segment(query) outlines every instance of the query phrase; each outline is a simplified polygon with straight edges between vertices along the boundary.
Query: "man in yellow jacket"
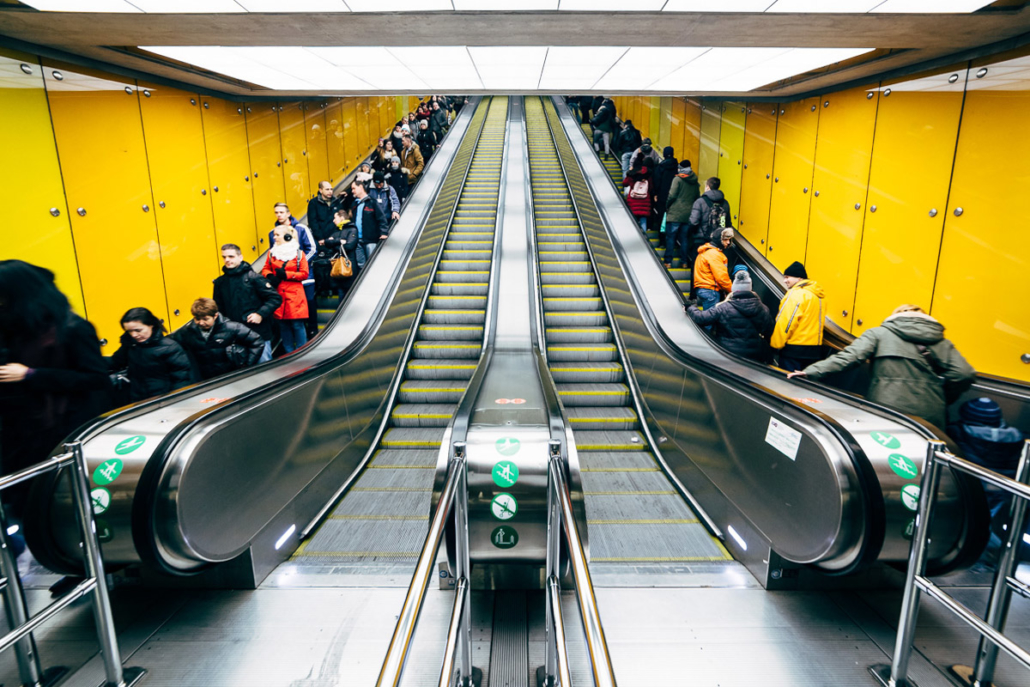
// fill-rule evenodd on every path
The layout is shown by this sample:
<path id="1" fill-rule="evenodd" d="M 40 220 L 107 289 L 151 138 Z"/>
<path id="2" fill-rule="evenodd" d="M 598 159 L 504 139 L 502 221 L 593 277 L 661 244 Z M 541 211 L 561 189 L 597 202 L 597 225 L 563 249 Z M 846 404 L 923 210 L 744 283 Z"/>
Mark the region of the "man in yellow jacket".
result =
<path id="1" fill-rule="evenodd" d="M 779 352 L 779 366 L 789 372 L 800 370 L 823 358 L 823 303 L 824 291 L 816 282 L 809 280 L 804 265 L 796 260 L 784 272 L 784 282 L 789 290 L 781 301 L 770 345 Z"/>

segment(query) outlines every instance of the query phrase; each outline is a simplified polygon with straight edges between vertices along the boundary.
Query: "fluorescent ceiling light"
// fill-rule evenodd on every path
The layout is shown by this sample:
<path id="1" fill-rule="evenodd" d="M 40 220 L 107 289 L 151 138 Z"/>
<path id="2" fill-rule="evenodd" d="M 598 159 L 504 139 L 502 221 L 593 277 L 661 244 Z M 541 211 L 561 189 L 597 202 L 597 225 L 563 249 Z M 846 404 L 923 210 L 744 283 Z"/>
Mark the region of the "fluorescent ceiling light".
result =
<path id="1" fill-rule="evenodd" d="M 668 0 L 664 7 L 663 11 L 670 12 L 724 12 L 728 13 L 745 12 L 765 12 L 776 0 Z M 826 0 L 831 3 L 836 0 Z"/>
<path id="2" fill-rule="evenodd" d="M 455 11 L 537 11 L 558 10 L 559 0 L 452 0 Z"/>
<path id="3" fill-rule="evenodd" d="M 602 12 L 621 11 L 644 12 L 661 10 L 667 0 L 633 0 L 629 3 L 625 0 L 560 0 L 559 9 L 565 11 L 583 11 Z"/>
<path id="4" fill-rule="evenodd" d="M 647 90 L 665 90 L 689 92 L 704 91 L 749 91 L 767 84 L 835 63 L 869 51 L 865 48 L 713 48 L 678 70 L 652 84 Z"/>
<path id="5" fill-rule="evenodd" d="M 249 12 L 258 13 L 316 12 L 351 12 L 343 0 L 235 0 L 239 5 Z"/>
<path id="6" fill-rule="evenodd" d="M 233 0 L 130 0 L 131 3 L 145 13 L 239 13 L 247 11 Z"/>
<path id="7" fill-rule="evenodd" d="M 645 80 L 653 82 L 661 79 L 705 53 L 710 48 L 648 47 L 632 47 L 599 79 L 595 87 L 605 90 L 632 90 L 641 87 L 641 74 L 649 75 Z"/>
<path id="8" fill-rule="evenodd" d="M 112 13 L 137 13 L 142 11 L 123 0 L 23 0 L 24 4 L 42 11 L 83 12 Z"/>
<path id="9" fill-rule="evenodd" d="M 767 11 L 773 13 L 867 13 L 878 5 L 882 4 L 883 0 L 778 0 Z"/>
<path id="10" fill-rule="evenodd" d="M 467 49 L 477 67 L 493 65 L 533 65 L 542 67 L 548 48 L 539 46 L 524 47 L 490 46 L 492 47 L 471 46 Z"/>
<path id="11" fill-rule="evenodd" d="M 451 0 L 347 0 L 348 5 L 353 12 L 416 12 L 439 11 L 453 11 Z"/>
<path id="12" fill-rule="evenodd" d="M 935 13 L 970 13 L 980 9 L 992 3 L 995 0 L 933 0 L 929 2 L 925 0 L 887 0 L 872 10 L 873 13 L 912 13 L 916 14 Z"/>

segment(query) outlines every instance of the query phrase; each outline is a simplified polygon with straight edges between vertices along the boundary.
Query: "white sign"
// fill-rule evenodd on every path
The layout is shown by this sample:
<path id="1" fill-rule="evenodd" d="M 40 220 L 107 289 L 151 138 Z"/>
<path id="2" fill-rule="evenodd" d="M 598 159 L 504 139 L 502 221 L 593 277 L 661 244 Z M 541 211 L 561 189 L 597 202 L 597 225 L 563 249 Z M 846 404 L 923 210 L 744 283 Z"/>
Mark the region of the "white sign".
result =
<path id="1" fill-rule="evenodd" d="M 784 423 L 774 418 L 770 418 L 769 424 L 765 440 L 769 444 L 785 455 L 793 461 L 796 460 L 797 453 L 799 449 L 802 437 L 801 432 L 795 430 Z"/>

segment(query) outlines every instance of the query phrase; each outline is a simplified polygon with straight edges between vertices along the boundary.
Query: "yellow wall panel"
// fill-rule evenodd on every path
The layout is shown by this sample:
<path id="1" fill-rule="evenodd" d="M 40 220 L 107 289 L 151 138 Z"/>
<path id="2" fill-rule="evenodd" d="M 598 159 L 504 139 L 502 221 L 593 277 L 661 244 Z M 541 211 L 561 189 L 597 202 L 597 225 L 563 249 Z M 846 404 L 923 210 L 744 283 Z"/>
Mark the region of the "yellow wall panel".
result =
<path id="1" fill-rule="evenodd" d="M 767 103 L 752 103 L 747 106 L 743 153 L 741 192 L 737 227 L 749 242 L 764 253 L 767 243 L 777 120 L 778 105 Z"/>
<path id="2" fill-rule="evenodd" d="M 154 202 L 152 212 L 156 218 L 167 303 L 170 317 L 166 324 L 171 331 L 191 320 L 190 306 L 196 298 L 211 296 L 211 281 L 219 275 L 220 261 L 214 231 L 201 110 L 197 95 L 170 88 L 141 83 L 138 95 Z"/>
<path id="3" fill-rule="evenodd" d="M 50 269 L 55 273 L 57 286 L 66 294 L 75 311 L 81 315 L 87 315 L 81 287 L 69 214 L 64 191 L 41 68 L 36 59 L 0 50 L 0 131 L 4 132 L 5 163 L 0 166 L 0 188 L 4 188 L 4 204 L 10 216 L 16 218 L 27 230 L 19 231 L 8 230 L 4 234 L 2 259 L 19 259 Z M 26 75 L 20 67 L 23 63 L 32 71 Z"/>
<path id="4" fill-rule="evenodd" d="M 286 202 L 281 156 L 278 110 L 275 103 L 251 103 L 246 108 L 246 120 L 251 162 L 255 215 L 258 232 L 258 253 L 262 252 L 268 248 L 267 234 L 275 222 L 273 206 L 276 202 Z"/>
<path id="5" fill-rule="evenodd" d="M 720 188 L 730 205 L 734 226 L 736 226 L 739 214 L 740 195 L 745 122 L 746 114 L 744 104 L 739 102 L 725 102 L 722 108 L 722 124 L 720 132 L 720 154 L 718 172 L 721 184 Z"/>
<path id="6" fill-rule="evenodd" d="M 695 170 L 699 177 L 703 189 L 705 179 L 712 176 L 717 176 L 719 164 L 719 140 L 721 128 L 720 104 L 709 100 L 702 105 L 700 123 L 700 148 L 698 166 Z"/>
<path id="7" fill-rule="evenodd" d="M 768 235 L 765 254 L 775 266 L 782 270 L 795 261 L 804 261 L 806 247 L 817 131 L 819 116 L 818 97 L 781 105 L 778 119 Z"/>
<path id="8" fill-rule="evenodd" d="M 309 174 L 306 156 L 307 140 L 305 134 L 304 112 L 301 108 L 301 103 L 280 103 L 279 120 L 281 137 L 282 157 L 286 199 L 294 216 L 300 218 L 304 213 L 310 196 L 309 187 Z"/>
<path id="9" fill-rule="evenodd" d="M 659 118 L 659 140 L 662 146 L 674 146 L 674 156 L 678 157 L 680 152 L 679 148 L 674 141 L 672 131 L 672 119 L 671 115 L 673 98 L 669 97 L 660 97 L 660 106 L 657 111 Z"/>
<path id="10" fill-rule="evenodd" d="M 364 97 L 355 98 L 357 138 L 357 146 L 354 151 L 354 157 L 353 162 L 356 164 L 366 156 L 370 143 L 369 115 L 368 98 Z"/>
<path id="11" fill-rule="evenodd" d="M 650 124 L 650 129 L 654 145 L 660 155 L 663 147 L 668 144 L 668 138 L 662 139 L 661 120 L 661 97 L 654 96 L 646 99 Z"/>
<path id="12" fill-rule="evenodd" d="M 328 164 L 331 177 L 335 185 L 345 174 L 348 167 L 344 139 L 344 128 L 342 103 L 338 101 L 328 104 L 325 114 L 327 131 Z"/>
<path id="13" fill-rule="evenodd" d="M 118 320 L 130 307 L 145 306 L 162 319 L 168 319 L 149 176 L 135 82 L 88 72 L 75 72 L 62 65 L 45 66 L 46 86 L 68 203 L 73 210 L 71 220 L 87 315 L 96 327 L 101 339 L 106 339 L 105 354 L 113 354 L 122 331 Z"/>
<path id="14" fill-rule="evenodd" d="M 318 185 L 322 180 L 328 180 L 332 183 L 328 165 L 327 128 L 324 103 L 308 103 L 305 115 L 306 139 L 306 148 L 309 176 L 309 191 L 308 196 L 312 197 L 317 193 Z"/>
<path id="15" fill-rule="evenodd" d="M 853 333 L 859 334 L 869 327 L 876 326 L 900 303 L 916 303 L 927 309 L 931 303 L 962 103 L 966 69 L 962 69 L 954 84 L 948 83 L 951 71 L 898 84 L 884 84 L 878 108 L 860 262 Z"/>
<path id="16" fill-rule="evenodd" d="M 201 110 L 208 165 L 208 174 L 212 191 L 211 198 L 217 247 L 230 243 L 240 246 L 246 261 L 253 261 L 258 255 L 258 235 L 254 212 L 254 206 L 244 106 L 217 98 L 207 97 L 202 100 L 208 106 Z M 213 192 L 214 187 L 219 189 L 217 193 Z"/>
<path id="17" fill-rule="evenodd" d="M 352 167 L 360 157 L 358 150 L 357 106 L 355 98 L 345 98 L 342 102 L 342 122 L 344 129 L 344 138 L 347 164 L 344 166 L 348 169 Z"/>
<path id="18" fill-rule="evenodd" d="M 806 256 L 804 260 L 808 273 L 826 289 L 827 315 L 839 325 L 850 329 L 854 316 L 853 307 L 862 237 L 865 203 L 877 108 L 878 92 L 873 88 L 857 88 L 820 97 L 820 115 Z"/>
<path id="19" fill-rule="evenodd" d="M 700 142 L 701 114 L 700 103 L 693 100 L 684 100 L 682 149 L 684 153 L 680 155 L 691 161 L 696 173 L 700 160 Z"/>
<path id="20" fill-rule="evenodd" d="M 1030 81 L 1025 78 L 1030 58 L 1024 57 L 988 65 L 988 72 L 981 80 L 972 76 L 982 65 L 973 64 L 964 105 L 948 208 L 944 221 L 943 238 L 931 313 L 947 327 L 947 335 L 979 371 L 1030 382 L 1030 366 L 1021 361 L 1021 356 L 1030 352 L 1030 302 L 1025 296 L 1030 265 L 1030 245 L 1026 238 L 1026 228 L 1030 223 L 1030 208 L 1023 200 L 1030 185 L 1030 170 L 1026 162 L 1030 154 L 1030 137 L 1024 135 L 1030 123 Z M 1009 80 L 1012 73 L 1022 77 L 1019 81 Z"/>

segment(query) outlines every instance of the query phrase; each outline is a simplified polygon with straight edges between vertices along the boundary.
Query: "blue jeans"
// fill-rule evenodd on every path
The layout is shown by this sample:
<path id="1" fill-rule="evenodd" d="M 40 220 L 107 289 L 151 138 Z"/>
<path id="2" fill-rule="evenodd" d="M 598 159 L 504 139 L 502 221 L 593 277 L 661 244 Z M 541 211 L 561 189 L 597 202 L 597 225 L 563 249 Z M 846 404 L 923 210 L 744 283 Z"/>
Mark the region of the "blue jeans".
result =
<path id="1" fill-rule="evenodd" d="M 262 352 L 257 362 L 258 364 L 270 361 L 272 358 L 272 342 L 265 339 Z"/>
<path id="2" fill-rule="evenodd" d="M 688 260 L 687 243 L 687 235 L 689 224 L 684 222 L 675 222 L 667 221 L 665 226 L 666 238 L 666 250 L 664 258 L 664 263 L 671 264 L 676 254 L 676 248 L 677 240 L 680 244 L 680 255 L 683 267 L 687 267 Z"/>
<path id="3" fill-rule="evenodd" d="M 646 234 L 648 226 L 648 216 L 635 216 L 634 218 L 636 221 L 642 232 Z"/>
<path id="4" fill-rule="evenodd" d="M 713 290 L 706 288 L 696 288 L 696 295 L 699 308 L 702 310 L 706 310 L 712 308 L 720 302 L 720 295 L 718 291 Z"/>
<path id="5" fill-rule="evenodd" d="M 633 155 L 633 151 L 629 151 L 623 153 L 621 157 L 621 165 L 623 177 L 625 179 L 628 175 L 630 161 Z"/>
<path id="6" fill-rule="evenodd" d="M 289 353 L 306 344 L 308 339 L 305 324 L 305 320 L 298 319 L 280 320 L 280 329 L 284 352 Z"/>

